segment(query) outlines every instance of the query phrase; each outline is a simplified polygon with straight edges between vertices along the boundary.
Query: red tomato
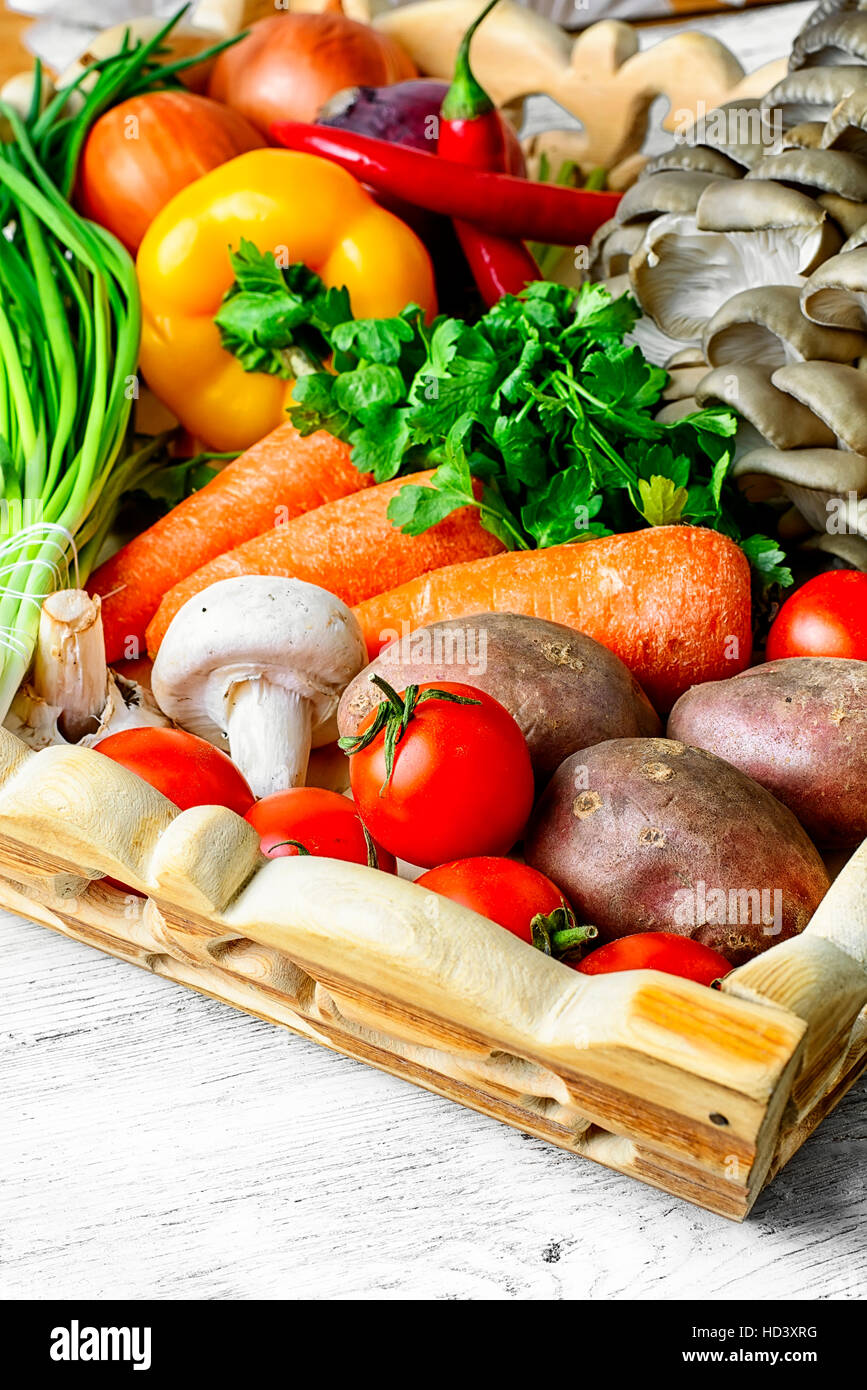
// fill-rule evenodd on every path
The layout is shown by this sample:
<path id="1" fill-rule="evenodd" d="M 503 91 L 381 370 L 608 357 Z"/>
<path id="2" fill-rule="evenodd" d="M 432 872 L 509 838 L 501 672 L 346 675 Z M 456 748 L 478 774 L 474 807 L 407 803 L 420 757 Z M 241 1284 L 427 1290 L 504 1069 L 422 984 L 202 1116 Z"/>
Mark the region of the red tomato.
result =
<path id="1" fill-rule="evenodd" d="M 338 793 L 318 788 L 296 788 L 270 795 L 255 803 L 246 814 L 246 818 L 260 836 L 262 851 L 268 858 L 294 856 L 304 852 L 289 842 L 296 841 L 311 855 L 331 858 L 367 865 L 368 861 L 368 846 L 362 822 L 353 803 Z M 385 872 L 395 873 L 395 858 L 373 842 L 377 866 Z"/>
<path id="2" fill-rule="evenodd" d="M 111 231 L 134 254 L 154 217 L 179 191 L 209 171 L 243 153 L 263 146 L 266 142 L 242 114 L 211 99 L 184 91 L 158 91 L 131 98 L 110 109 L 97 120 L 87 138 L 78 169 L 77 201 L 85 215 Z"/>
<path id="3" fill-rule="evenodd" d="M 111 758 L 149 783 L 182 810 L 201 805 L 223 805 L 243 816 L 251 807 L 254 797 L 246 781 L 229 757 L 206 741 L 183 730 L 148 727 L 121 731 L 103 738 L 95 747 L 97 751 Z"/>
<path id="4" fill-rule="evenodd" d="M 729 973 L 732 967 L 722 955 L 697 942 L 673 932 L 657 931 L 638 933 L 620 938 L 590 952 L 576 967 L 579 972 L 591 975 L 613 973 L 631 970 L 648 969 L 683 977 L 708 986 Z"/>
<path id="5" fill-rule="evenodd" d="M 568 904 L 563 894 L 550 879 L 534 868 L 504 857 L 483 856 L 446 863 L 424 873 L 416 881 L 419 885 L 473 910 L 497 923 L 525 941 L 532 943 L 531 921 L 536 915 L 548 916 L 559 909 L 568 908 Z"/>
<path id="6" fill-rule="evenodd" d="M 766 657 L 767 661 L 800 656 L 828 656 L 867 660 L 867 574 L 854 570 L 832 570 L 811 578 L 785 602 L 772 625 L 767 642 Z"/>
<path id="7" fill-rule="evenodd" d="M 517 723 L 501 704 L 482 691 L 463 684 L 440 682 L 419 685 L 419 695 L 428 690 L 454 695 L 473 703 L 459 703 L 434 697 L 417 704 L 396 746 L 392 776 L 388 778 L 384 748 L 385 731 L 381 729 L 367 746 L 350 754 L 351 788 L 359 811 L 372 836 L 400 859 L 427 867 L 470 856 L 505 853 L 519 839 L 533 806 L 534 780 L 527 745 Z M 378 715 L 373 711 L 362 728 L 362 735 Z"/>

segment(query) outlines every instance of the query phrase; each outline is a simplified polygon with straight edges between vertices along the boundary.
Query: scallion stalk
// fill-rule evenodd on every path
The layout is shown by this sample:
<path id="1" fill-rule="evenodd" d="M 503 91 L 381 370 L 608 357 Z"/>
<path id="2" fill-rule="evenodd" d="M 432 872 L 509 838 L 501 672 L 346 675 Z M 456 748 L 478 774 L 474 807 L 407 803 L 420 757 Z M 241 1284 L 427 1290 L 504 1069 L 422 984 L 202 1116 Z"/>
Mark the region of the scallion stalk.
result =
<path id="1" fill-rule="evenodd" d="M 69 203 L 81 150 L 93 123 L 110 107 L 133 96 L 178 85 L 181 71 L 206 60 L 244 35 L 239 35 L 190 58 L 164 63 L 167 37 L 189 6 L 185 6 L 146 43 L 126 37 L 118 53 L 90 64 L 77 78 L 56 93 L 41 112 L 42 71 L 36 63 L 31 107 L 24 119 L 0 102 L 11 137 L 0 143 L 0 718 L 2 722 L 33 657 L 43 600 L 75 571 L 76 585 L 85 581 L 123 493 L 153 469 L 165 437 L 136 452 L 131 429 L 142 314 L 134 265 L 126 250 L 105 230 L 81 217 Z"/>

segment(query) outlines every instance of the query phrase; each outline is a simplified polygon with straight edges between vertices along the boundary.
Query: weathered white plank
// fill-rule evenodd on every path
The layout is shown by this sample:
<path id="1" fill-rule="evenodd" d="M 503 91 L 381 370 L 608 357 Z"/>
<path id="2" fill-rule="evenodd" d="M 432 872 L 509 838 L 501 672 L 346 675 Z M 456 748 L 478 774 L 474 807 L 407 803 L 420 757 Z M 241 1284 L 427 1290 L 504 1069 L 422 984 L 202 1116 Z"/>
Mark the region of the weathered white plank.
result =
<path id="1" fill-rule="evenodd" d="M 0 1138 L 0 1297 L 360 1298 L 585 1299 L 860 1297 L 867 1289 L 863 1147 L 867 1118 L 866 1087 L 856 1089 L 760 1200 L 755 1216 L 740 1228 L 518 1133 L 5 914 L 0 924 L 2 1131 Z"/>

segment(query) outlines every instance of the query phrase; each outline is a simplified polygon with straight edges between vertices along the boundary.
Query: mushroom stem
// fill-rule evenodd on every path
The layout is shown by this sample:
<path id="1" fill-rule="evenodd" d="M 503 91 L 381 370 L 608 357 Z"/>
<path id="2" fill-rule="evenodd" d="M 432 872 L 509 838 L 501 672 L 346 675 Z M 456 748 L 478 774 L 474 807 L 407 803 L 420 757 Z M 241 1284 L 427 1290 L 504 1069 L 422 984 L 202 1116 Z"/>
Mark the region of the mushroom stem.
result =
<path id="1" fill-rule="evenodd" d="M 240 682 L 231 689 L 227 703 L 226 729 L 231 756 L 246 779 L 257 798 L 304 784 L 311 749 L 312 731 L 311 706 L 308 699 L 261 676 Z"/>
<path id="2" fill-rule="evenodd" d="M 78 589 L 67 589 L 49 595 L 42 604 L 31 688 L 37 696 L 60 711 L 56 725 L 65 739 L 74 743 L 97 728 L 107 700 L 107 672 L 103 631 L 99 600 Z"/>

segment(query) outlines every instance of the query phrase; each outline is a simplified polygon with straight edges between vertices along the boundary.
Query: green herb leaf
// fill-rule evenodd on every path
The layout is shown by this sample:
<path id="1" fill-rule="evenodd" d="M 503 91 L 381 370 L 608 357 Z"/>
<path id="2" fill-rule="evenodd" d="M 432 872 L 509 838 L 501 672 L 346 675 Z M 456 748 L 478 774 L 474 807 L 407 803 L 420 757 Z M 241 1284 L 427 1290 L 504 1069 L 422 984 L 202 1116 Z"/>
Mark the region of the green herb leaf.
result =
<path id="1" fill-rule="evenodd" d="M 351 315 L 348 292 L 343 289 L 327 289 L 319 276 L 300 262 L 282 270 L 271 251 L 261 253 L 254 243 L 242 238 L 239 251 L 228 253 L 235 278 L 215 318 L 223 347 L 237 357 L 245 371 L 266 373 L 288 378 L 321 366 L 329 351 L 326 334 Z"/>
<path id="2" fill-rule="evenodd" d="M 387 405 L 369 407 L 365 412 L 365 422 L 362 427 L 351 432 L 348 438 L 353 447 L 352 454 L 353 463 L 363 473 L 371 473 L 376 483 L 387 481 L 396 476 L 399 472 L 411 440 L 411 433 L 408 421 L 409 412 L 406 407 L 395 409 Z M 335 428 L 333 433 L 341 433 Z"/>
<path id="3" fill-rule="evenodd" d="M 765 586 L 775 583 L 787 588 L 794 582 L 791 569 L 781 563 L 786 557 L 776 542 L 761 534 L 755 534 L 740 541 L 741 547 L 756 570 Z"/>
<path id="4" fill-rule="evenodd" d="M 531 499 L 523 508 L 521 514 L 522 524 L 540 548 L 567 543 L 589 533 L 591 521 L 599 512 L 603 499 L 594 489 L 587 465 L 580 464 L 553 475 L 545 489 Z M 604 534 L 604 529 L 591 533 Z"/>
<path id="5" fill-rule="evenodd" d="M 413 341 L 414 333 L 413 326 L 401 317 L 387 319 L 352 320 L 337 324 L 332 339 L 334 347 L 344 353 L 354 353 L 357 358 L 384 364 L 395 364 L 399 361 L 404 344 Z"/>
<path id="6" fill-rule="evenodd" d="M 736 416 L 723 406 L 695 412 L 669 425 L 656 419 L 668 373 L 645 360 L 639 348 L 624 341 L 640 314 L 629 294 L 614 300 L 602 285 L 570 286 L 539 280 L 519 296 L 504 296 L 474 324 L 449 316 L 428 322 L 416 304 L 390 319 L 340 322 L 322 329 L 323 309 L 291 331 L 302 338 L 316 325 L 333 355 L 334 377 L 319 371 L 296 382 L 291 417 L 303 431 L 326 427 L 352 445 L 354 463 L 379 481 L 433 467 L 429 487 L 408 482 L 391 502 L 389 517 L 408 534 L 419 534 L 463 506 L 476 506 L 482 524 L 510 547 L 561 544 L 649 525 L 684 523 L 707 525 L 739 539 L 753 509 L 729 481 Z M 786 573 L 777 544 L 766 539 L 747 548 L 762 575 L 776 581 Z M 275 314 L 246 353 L 273 351 L 284 322 Z M 310 294 L 314 288 L 302 276 L 286 293 Z M 272 271 L 254 266 L 250 274 L 267 278 Z"/>
<path id="7" fill-rule="evenodd" d="M 638 487 L 642 503 L 642 514 L 651 526 L 668 525 L 679 521 L 688 497 L 687 490 L 681 486 L 677 486 L 670 478 L 655 476 L 649 480 L 639 479 Z"/>

